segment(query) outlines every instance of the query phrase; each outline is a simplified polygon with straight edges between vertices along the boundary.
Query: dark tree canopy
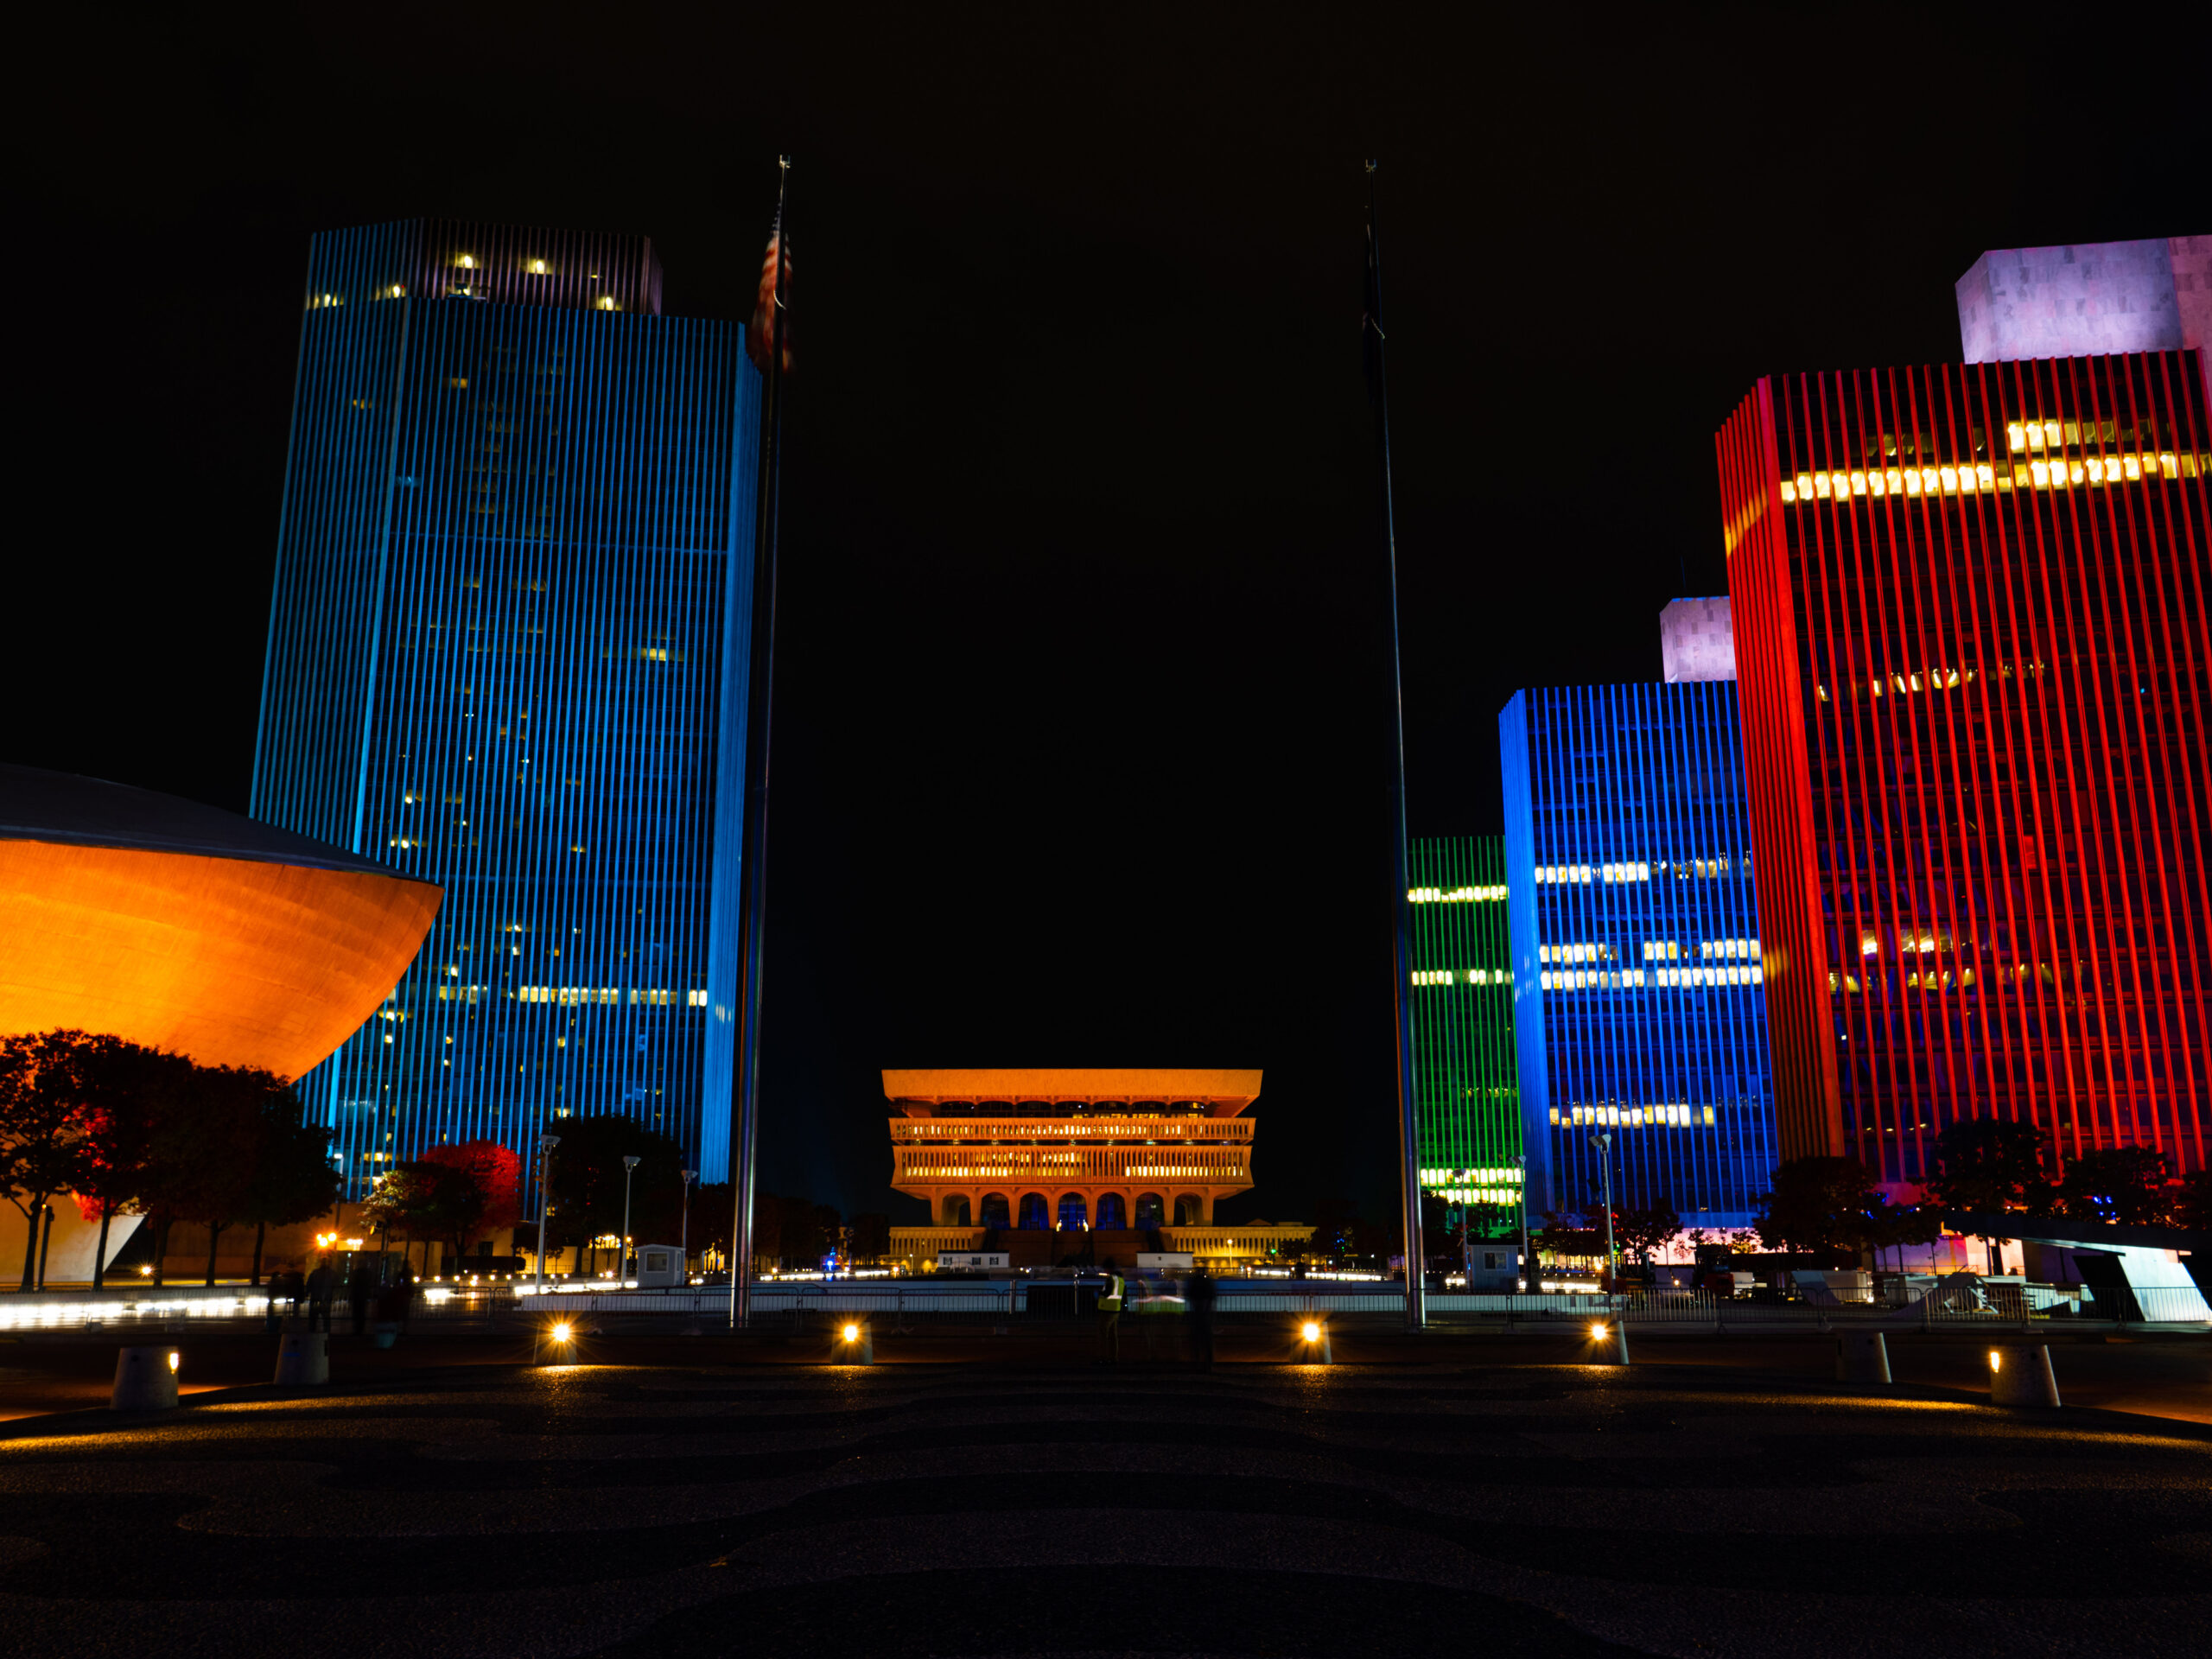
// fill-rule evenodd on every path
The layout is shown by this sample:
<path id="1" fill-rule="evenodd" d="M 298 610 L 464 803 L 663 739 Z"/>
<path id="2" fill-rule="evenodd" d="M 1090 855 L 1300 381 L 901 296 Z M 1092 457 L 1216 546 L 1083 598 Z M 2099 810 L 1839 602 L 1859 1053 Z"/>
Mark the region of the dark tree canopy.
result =
<path id="1" fill-rule="evenodd" d="M 2044 1208 L 2050 1192 L 2044 1171 L 2044 1134 L 2032 1124 L 2006 1120 L 1977 1119 L 1953 1123 L 1937 1136 L 1934 1170 L 1923 1185 L 1932 1198 L 1948 1208 L 1982 1211 Z"/>
<path id="2" fill-rule="evenodd" d="M 1870 1173 L 1854 1159 L 1808 1156 L 1780 1164 L 1754 1227 L 1769 1249 L 1835 1256 L 1873 1248 L 1877 1233 L 1874 1217 L 1886 1205 Z"/>
<path id="3" fill-rule="evenodd" d="M 2134 1147 L 2094 1150 L 2069 1160 L 2058 1186 L 2058 1204 L 2068 1218 L 2130 1225 L 2153 1225 L 2171 1220 L 2181 1198 L 2180 1190 L 2171 1185 L 2172 1171 L 2165 1154 L 2154 1148 Z"/>

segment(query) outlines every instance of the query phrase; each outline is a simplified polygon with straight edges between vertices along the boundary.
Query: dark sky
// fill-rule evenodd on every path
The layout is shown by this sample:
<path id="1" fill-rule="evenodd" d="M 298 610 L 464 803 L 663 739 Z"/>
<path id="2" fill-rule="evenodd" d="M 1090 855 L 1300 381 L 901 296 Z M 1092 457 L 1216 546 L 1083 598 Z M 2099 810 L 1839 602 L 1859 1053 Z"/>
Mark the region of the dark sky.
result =
<path id="1" fill-rule="evenodd" d="M 1375 9 L 1008 9 L 277 8 L 210 26 L 201 8 L 48 10 L 43 38 L 20 36 L 14 149 L 16 486 L 1 757 L 245 806 L 307 236 L 325 227 L 429 213 L 649 232 L 665 262 L 667 310 L 728 317 L 749 311 L 780 149 L 792 152 L 799 378 L 789 429 L 763 1142 L 765 1183 L 863 1209 L 887 1205 L 883 1065 L 1176 1065 L 1263 1066 L 1255 1188 L 1230 1214 L 1287 1219 L 1341 1192 L 1385 1214 L 1393 1200 L 1383 643 L 1374 457 L 1359 351 L 1363 156 L 1382 157 L 1412 824 L 1417 835 L 1497 830 L 1496 710 L 1516 686 L 1657 677 L 1656 612 L 1673 594 L 1724 591 L 1710 435 L 1759 372 L 1956 358 L 1953 283 L 1984 248 L 2209 231 L 2201 52 L 2178 10 L 1466 8 L 1458 30 L 1376 22 Z"/>

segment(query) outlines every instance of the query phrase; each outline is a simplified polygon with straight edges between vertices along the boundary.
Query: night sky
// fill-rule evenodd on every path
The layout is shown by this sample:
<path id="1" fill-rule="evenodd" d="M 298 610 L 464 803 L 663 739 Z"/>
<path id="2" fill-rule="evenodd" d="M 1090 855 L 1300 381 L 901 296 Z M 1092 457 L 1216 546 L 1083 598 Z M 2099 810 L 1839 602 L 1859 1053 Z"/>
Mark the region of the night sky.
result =
<path id="1" fill-rule="evenodd" d="M 1340 1193 L 1380 1217 L 1394 1203 L 1385 658 L 1375 454 L 1361 364 L 1363 156 L 1381 156 L 1412 824 L 1416 835 L 1497 830 L 1497 709 L 1516 686 L 1657 678 L 1656 612 L 1674 594 L 1724 592 L 1711 434 L 1760 372 L 1957 358 L 1952 284 L 1983 249 L 2211 231 L 2202 50 L 2180 11 L 1523 9 L 1455 32 L 1376 23 L 1374 9 L 1096 11 L 1050 27 L 1019 10 L 601 9 L 303 9 L 222 32 L 186 9 L 50 15 L 20 48 L 14 167 L 16 505 L 1 756 L 245 809 L 308 235 L 320 228 L 426 214 L 648 232 L 664 260 L 669 313 L 747 314 L 782 149 L 793 154 L 795 325 L 777 708 L 763 1184 L 861 1209 L 919 1210 L 888 1193 L 882 1065 L 1262 1066 L 1255 1190 L 1224 1214 L 1293 1220 Z"/>

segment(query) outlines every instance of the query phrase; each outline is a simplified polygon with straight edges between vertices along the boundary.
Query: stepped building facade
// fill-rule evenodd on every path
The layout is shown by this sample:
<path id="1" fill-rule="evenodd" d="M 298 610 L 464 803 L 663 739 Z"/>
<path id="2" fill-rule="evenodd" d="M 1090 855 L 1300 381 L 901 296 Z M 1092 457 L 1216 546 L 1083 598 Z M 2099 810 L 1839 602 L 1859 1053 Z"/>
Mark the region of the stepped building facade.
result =
<path id="1" fill-rule="evenodd" d="M 1262 1258 L 1275 1245 L 1311 1236 L 1311 1227 L 1217 1226 L 1215 1204 L 1250 1188 L 1254 1121 L 1243 1115 L 1261 1092 L 1258 1070 L 885 1070 L 884 1091 L 892 1103 L 893 1187 L 930 1205 L 930 1226 L 893 1229 L 893 1254 L 931 1259 L 941 1250 L 1004 1250 L 1017 1267 L 1048 1266 L 1071 1257 L 1099 1262 L 1112 1255 L 1125 1268 L 1146 1249 L 1184 1250 L 1214 1260 Z"/>

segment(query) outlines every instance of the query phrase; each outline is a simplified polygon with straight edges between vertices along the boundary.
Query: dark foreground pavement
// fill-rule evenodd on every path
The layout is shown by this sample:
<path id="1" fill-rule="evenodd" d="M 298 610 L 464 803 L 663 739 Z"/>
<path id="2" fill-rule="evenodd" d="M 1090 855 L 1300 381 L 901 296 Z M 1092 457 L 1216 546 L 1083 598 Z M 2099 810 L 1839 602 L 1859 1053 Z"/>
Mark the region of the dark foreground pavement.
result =
<path id="1" fill-rule="evenodd" d="M 1911 1388 L 1887 1398 L 1816 1382 L 1677 1363 L 1619 1370 L 1511 1363 L 1104 1370 L 998 1363 L 819 1367 L 468 1366 L 355 1382 L 315 1395 L 213 1395 L 151 1423 L 96 1414 L 12 1423 L 0 1443 L 0 1652 L 78 1656 L 313 1655 L 321 1659 L 785 1655 L 1670 1655 L 1871 1659 L 2201 1655 L 2212 1622 L 2212 1432 L 2099 1411 L 2012 1412 Z"/>
<path id="2" fill-rule="evenodd" d="M 2051 1341 L 2055 1373 L 2065 1403 L 2212 1424 L 2212 1337 L 2142 1335 L 2069 1338 L 2063 1332 Z M 1409 1336 L 1394 1321 L 1375 1319 L 1334 1326 L 1336 1356 L 1341 1362 L 1382 1364 L 1574 1364 L 1592 1357 L 1582 1322 L 1556 1334 L 1474 1335 L 1445 1330 Z M 0 1421 L 106 1404 L 115 1368 L 116 1341 L 50 1337 L 0 1342 Z M 1030 1368 L 1057 1364 L 1084 1367 L 1097 1351 L 1091 1326 L 1014 1328 L 1012 1335 L 994 1337 L 988 1326 L 879 1332 L 875 1355 L 881 1363 Z M 1834 1338 L 1808 1332 L 1764 1335 L 1655 1334 L 1638 1330 L 1633 1338 L 1637 1366 L 1725 1367 L 1764 1379 L 1824 1380 L 1834 1376 Z M 838 1352 L 831 1320 L 810 1335 L 762 1334 L 752 1338 L 594 1333 L 575 1357 L 601 1364 L 818 1364 Z M 409 1379 L 434 1368 L 527 1363 L 533 1355 L 531 1337 L 457 1334 L 434 1330 L 411 1333 L 388 1351 L 341 1332 L 330 1344 L 333 1380 L 341 1386 Z M 1892 1332 L 1888 1349 L 1897 1382 L 1986 1398 L 1988 1342 L 1967 1333 Z M 278 1341 L 273 1335 L 181 1332 L 183 1394 L 264 1382 L 271 1376 Z M 1276 1364 L 1300 1357 L 1288 1320 L 1224 1327 L 1218 1349 L 1224 1363 Z M 1122 1355 L 1132 1365 L 1174 1363 L 1185 1352 L 1179 1322 L 1126 1320 Z"/>

